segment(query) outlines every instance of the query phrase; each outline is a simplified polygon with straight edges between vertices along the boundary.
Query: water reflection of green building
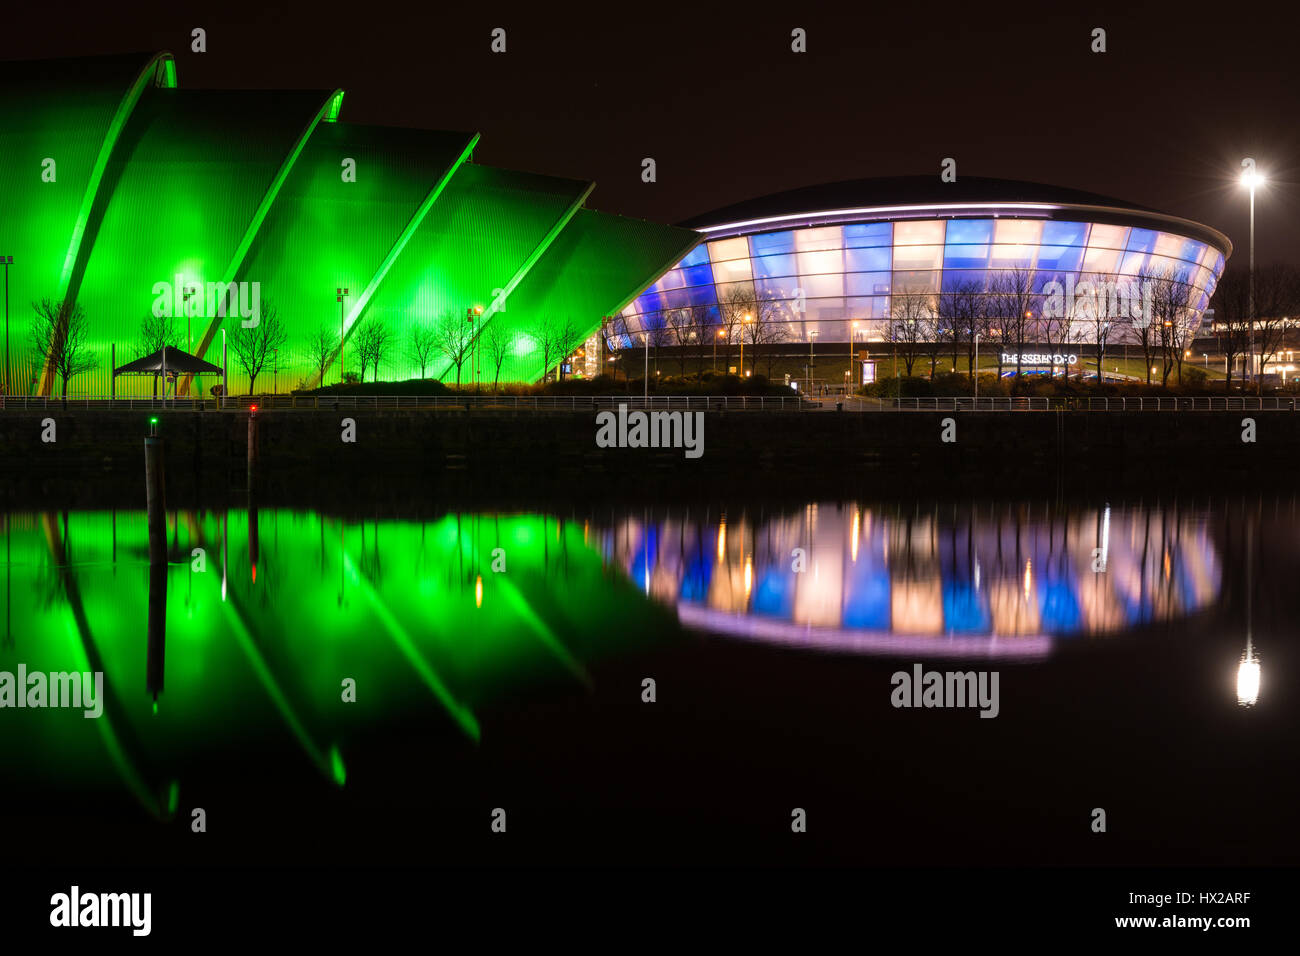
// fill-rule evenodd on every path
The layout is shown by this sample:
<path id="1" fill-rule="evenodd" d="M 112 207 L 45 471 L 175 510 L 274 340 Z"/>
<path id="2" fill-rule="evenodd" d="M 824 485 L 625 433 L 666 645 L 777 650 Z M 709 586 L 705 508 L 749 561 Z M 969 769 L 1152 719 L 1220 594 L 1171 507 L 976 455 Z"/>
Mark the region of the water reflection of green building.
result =
<path id="1" fill-rule="evenodd" d="M 361 728 L 412 713 L 437 712 L 469 744 L 482 735 L 476 708 L 526 682 L 557 680 L 590 687 L 589 661 L 608 653 L 627 650 L 662 627 L 633 587 L 607 573 L 587 525 L 543 516 L 450 514 L 432 521 L 349 521 L 287 510 L 180 513 L 168 519 L 170 564 L 151 577 L 143 512 L 14 514 L 6 519 L 6 628 L 0 670 L 99 671 L 105 673 L 106 711 L 98 721 L 71 710 L 7 710 L 0 733 L 0 752 L 8 767 L 24 768 L 23 776 L 71 791 L 97 780 L 119 777 L 150 812 L 166 818 L 177 806 L 178 771 L 208 749 L 208 742 L 277 738 L 337 786 L 347 780 L 347 740 Z M 356 681 L 356 703 L 342 702 L 344 678 Z"/>

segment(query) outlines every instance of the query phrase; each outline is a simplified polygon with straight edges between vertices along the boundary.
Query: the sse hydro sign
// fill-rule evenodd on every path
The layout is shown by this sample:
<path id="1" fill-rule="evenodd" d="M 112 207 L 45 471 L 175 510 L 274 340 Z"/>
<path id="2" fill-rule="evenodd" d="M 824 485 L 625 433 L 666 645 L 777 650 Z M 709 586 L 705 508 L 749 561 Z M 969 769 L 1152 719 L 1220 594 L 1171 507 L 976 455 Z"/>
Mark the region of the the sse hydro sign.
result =
<path id="1" fill-rule="evenodd" d="M 1001 364 L 1006 365 L 1057 366 L 1074 365 L 1078 364 L 1078 354 L 1029 353 L 1017 354 L 1003 352 L 1001 356 Z"/>

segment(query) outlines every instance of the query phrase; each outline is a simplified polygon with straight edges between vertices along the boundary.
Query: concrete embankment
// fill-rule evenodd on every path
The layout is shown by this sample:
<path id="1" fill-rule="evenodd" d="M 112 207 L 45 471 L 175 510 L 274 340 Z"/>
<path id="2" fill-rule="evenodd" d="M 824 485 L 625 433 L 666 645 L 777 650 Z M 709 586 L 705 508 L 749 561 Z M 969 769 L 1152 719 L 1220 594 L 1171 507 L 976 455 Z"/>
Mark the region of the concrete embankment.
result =
<path id="1" fill-rule="evenodd" d="M 689 459 L 682 448 L 598 448 L 595 412 L 444 410 L 259 411 L 257 482 L 260 500 L 270 503 L 319 505 L 425 496 L 533 501 L 645 498 L 686 499 L 723 494 L 883 497 L 917 494 L 972 495 L 1114 491 L 1129 494 L 1290 489 L 1300 458 L 1299 412 L 843 412 L 704 412 L 703 456 Z M 51 409 L 0 412 L 0 493 L 10 506 L 144 504 L 144 439 L 153 416 L 165 441 L 168 505 L 215 503 L 239 498 L 247 492 L 247 413 L 179 410 L 111 411 Z"/>

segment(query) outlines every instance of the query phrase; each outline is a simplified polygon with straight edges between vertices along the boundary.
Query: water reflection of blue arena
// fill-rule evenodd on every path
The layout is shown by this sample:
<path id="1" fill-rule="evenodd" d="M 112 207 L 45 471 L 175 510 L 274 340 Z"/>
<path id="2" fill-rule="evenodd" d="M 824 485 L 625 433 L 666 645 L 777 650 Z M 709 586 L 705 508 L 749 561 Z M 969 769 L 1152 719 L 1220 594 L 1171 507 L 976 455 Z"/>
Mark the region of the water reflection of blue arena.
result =
<path id="1" fill-rule="evenodd" d="M 1196 613 L 1216 600 L 1222 579 L 1219 559 L 1203 516 L 1162 508 L 1049 509 L 1037 507 L 903 509 L 814 503 L 796 512 L 627 519 L 604 531 L 604 558 L 622 567 L 644 592 L 676 607 L 684 624 L 734 636 L 825 649 L 950 656 L 1042 656 L 1055 639 L 1112 633 Z"/>

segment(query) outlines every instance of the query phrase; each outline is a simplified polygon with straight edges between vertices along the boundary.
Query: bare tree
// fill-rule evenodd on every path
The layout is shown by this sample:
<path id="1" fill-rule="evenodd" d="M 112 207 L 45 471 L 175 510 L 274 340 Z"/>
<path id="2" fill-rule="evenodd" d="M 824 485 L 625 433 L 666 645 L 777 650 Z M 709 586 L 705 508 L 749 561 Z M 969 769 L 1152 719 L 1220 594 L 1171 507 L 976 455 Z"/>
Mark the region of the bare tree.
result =
<path id="1" fill-rule="evenodd" d="M 505 360 L 508 356 L 514 343 L 512 338 L 500 319 L 496 321 L 489 321 L 481 336 L 494 370 L 493 393 L 497 393 L 499 389 L 500 373 Z"/>
<path id="2" fill-rule="evenodd" d="M 888 340 L 894 345 L 896 354 L 903 358 L 905 374 L 910 377 L 913 372 L 913 367 L 921 355 L 925 326 L 929 316 L 929 308 L 925 297 L 916 295 L 894 295 L 892 299 L 892 314 L 887 333 Z"/>
<path id="3" fill-rule="evenodd" d="M 136 357 L 141 358 L 159 351 L 165 346 L 172 345 L 176 338 L 176 326 L 172 316 L 158 316 L 150 312 L 141 320 L 140 336 L 136 349 Z M 153 375 L 153 397 L 157 397 L 158 372 Z"/>
<path id="4" fill-rule="evenodd" d="M 991 281 L 991 295 L 996 307 L 1000 343 L 1003 347 L 1014 346 L 1016 351 L 1016 374 L 1018 378 L 1022 373 L 1024 348 L 1028 332 L 1032 326 L 1037 298 L 1033 290 L 1033 272 L 1026 268 L 1012 267 L 998 271 Z M 999 356 L 999 372 L 1002 370 Z"/>
<path id="5" fill-rule="evenodd" d="M 755 375 L 760 346 L 764 347 L 768 357 L 769 379 L 771 374 L 773 345 L 788 339 L 790 334 L 788 324 L 784 321 L 779 302 L 760 298 L 749 292 L 750 309 L 745 313 L 750 318 L 746 322 L 742 316 L 740 334 L 750 347 L 750 372 Z"/>
<path id="6" fill-rule="evenodd" d="M 386 358 L 392 344 L 392 336 L 390 330 L 379 320 L 364 322 L 358 329 L 355 336 L 355 347 L 361 367 L 361 381 L 364 382 L 365 371 L 368 365 L 373 366 L 374 372 L 373 381 L 378 382 L 380 362 Z"/>
<path id="7" fill-rule="evenodd" d="M 723 334 L 721 338 L 724 344 L 724 356 L 723 369 L 730 371 L 730 350 L 733 343 L 737 341 L 737 329 L 743 330 L 747 315 L 751 321 L 754 317 L 753 311 L 755 299 L 753 289 L 739 283 L 731 286 L 722 294 L 719 303 L 719 327 Z"/>
<path id="8" fill-rule="evenodd" d="M 921 346 L 925 355 L 929 360 L 929 378 L 933 380 L 940 355 L 944 350 L 946 340 L 949 334 L 948 320 L 941 314 L 938 296 L 926 296 L 924 300 L 925 304 L 924 315 L 921 321 Z"/>
<path id="9" fill-rule="evenodd" d="M 98 366 L 98 359 L 91 353 L 88 340 L 89 324 L 83 309 L 73 301 L 45 298 L 33 304 L 35 315 L 31 336 L 34 353 L 53 376 L 62 379 L 61 395 L 67 402 L 69 382 L 78 375 L 92 370 Z"/>
<path id="10" fill-rule="evenodd" d="M 599 333 L 605 353 L 611 356 L 612 361 L 617 362 L 619 357 L 625 350 L 625 342 L 630 341 L 630 334 L 626 320 L 622 314 L 603 316 Z M 625 380 L 629 377 L 624 367 L 624 376 Z M 617 364 L 615 370 L 615 380 L 617 377 Z"/>
<path id="11" fill-rule="evenodd" d="M 684 314 L 683 323 L 689 339 L 693 344 L 693 349 L 697 370 L 702 369 L 708 350 L 712 344 L 709 340 L 714 330 L 710 319 L 709 308 L 704 305 L 694 305 L 685 307 L 681 310 Z"/>
<path id="12" fill-rule="evenodd" d="M 233 330 L 228 337 L 229 348 L 234 354 L 237 362 L 248 377 L 248 394 L 253 395 L 256 379 L 272 356 L 273 352 L 283 346 L 287 339 L 287 331 L 279 317 L 277 309 L 264 301 L 262 305 L 260 321 L 251 328 L 245 327 L 242 322 L 235 322 Z"/>
<path id="13" fill-rule="evenodd" d="M 470 354 L 474 340 L 472 324 L 454 310 L 447 310 L 442 315 L 436 328 L 437 346 L 441 352 L 456 369 L 456 384 L 459 389 L 461 382 L 461 371 Z"/>
<path id="14" fill-rule="evenodd" d="M 563 378 L 565 360 L 573 356 L 583 344 L 585 340 L 580 326 L 571 318 L 565 318 L 557 323 L 557 344 L 559 352 L 560 367 L 559 378 Z"/>
<path id="15" fill-rule="evenodd" d="M 1215 289 L 1212 302 L 1218 342 L 1224 355 L 1226 372 L 1225 391 L 1230 392 L 1237 358 L 1248 352 L 1250 335 L 1249 299 L 1250 295 L 1248 271 L 1237 266 L 1230 266 L 1224 272 Z"/>
<path id="16" fill-rule="evenodd" d="M 1075 288 L 1072 302 L 1066 302 L 1064 306 L 1066 312 L 1075 320 L 1090 327 L 1091 335 L 1096 348 L 1097 385 L 1104 381 L 1103 366 L 1107 344 L 1118 329 L 1122 319 L 1120 305 L 1115 296 L 1117 288 L 1111 276 L 1100 275 L 1079 283 Z"/>
<path id="17" fill-rule="evenodd" d="M 1255 343 L 1258 357 L 1259 373 L 1257 393 L 1262 394 L 1262 382 L 1267 363 L 1273 359 L 1284 341 L 1286 331 L 1292 326 L 1292 319 L 1300 310 L 1300 270 L 1288 264 L 1276 263 L 1257 271 L 1255 283 Z"/>
<path id="18" fill-rule="evenodd" d="M 338 337 L 331 323 L 321 323 L 310 335 L 307 341 L 306 354 L 317 376 L 318 385 L 324 386 L 325 374 L 334 357 L 338 351 Z"/>
<path id="19" fill-rule="evenodd" d="M 438 352 L 438 336 L 435 327 L 421 323 L 412 327 L 407 335 L 406 352 L 408 358 L 419 367 L 421 381 L 427 378 L 427 368 Z"/>

